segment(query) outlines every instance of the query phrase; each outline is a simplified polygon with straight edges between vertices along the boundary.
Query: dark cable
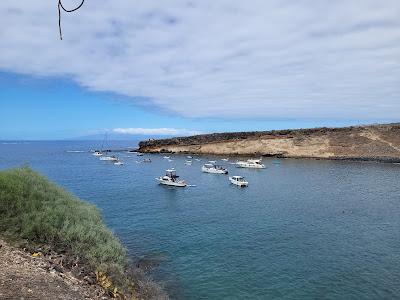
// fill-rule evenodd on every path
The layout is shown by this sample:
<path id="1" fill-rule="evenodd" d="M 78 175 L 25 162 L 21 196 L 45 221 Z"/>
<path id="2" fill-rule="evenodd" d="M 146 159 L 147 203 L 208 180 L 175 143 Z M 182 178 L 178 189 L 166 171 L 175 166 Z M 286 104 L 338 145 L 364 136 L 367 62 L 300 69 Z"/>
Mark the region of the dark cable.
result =
<path id="1" fill-rule="evenodd" d="M 61 9 L 65 10 L 64 11 L 69 13 L 77 10 L 83 6 L 85 0 L 82 0 L 81 4 L 77 7 L 73 9 L 69 10 L 64 8 L 64 6 L 62 4 L 61 0 L 58 0 L 58 6 L 59 26 L 59 31 L 61 41 L 62 39 L 61 19 Z"/>

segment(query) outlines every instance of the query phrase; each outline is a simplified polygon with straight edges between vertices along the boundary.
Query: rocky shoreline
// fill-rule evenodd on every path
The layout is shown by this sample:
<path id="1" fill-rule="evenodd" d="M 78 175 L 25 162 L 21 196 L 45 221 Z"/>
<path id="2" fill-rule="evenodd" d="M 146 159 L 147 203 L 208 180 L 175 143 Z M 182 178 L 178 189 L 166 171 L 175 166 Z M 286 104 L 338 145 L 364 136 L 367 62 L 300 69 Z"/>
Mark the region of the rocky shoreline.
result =
<path id="1" fill-rule="evenodd" d="M 139 143 L 139 151 L 143 153 L 171 153 L 229 155 L 259 156 L 287 158 L 307 158 L 341 160 L 375 161 L 396 163 L 400 162 L 400 123 L 389 124 L 345 127 L 341 128 L 323 128 L 245 132 L 219 133 L 163 139 L 143 141 Z"/>

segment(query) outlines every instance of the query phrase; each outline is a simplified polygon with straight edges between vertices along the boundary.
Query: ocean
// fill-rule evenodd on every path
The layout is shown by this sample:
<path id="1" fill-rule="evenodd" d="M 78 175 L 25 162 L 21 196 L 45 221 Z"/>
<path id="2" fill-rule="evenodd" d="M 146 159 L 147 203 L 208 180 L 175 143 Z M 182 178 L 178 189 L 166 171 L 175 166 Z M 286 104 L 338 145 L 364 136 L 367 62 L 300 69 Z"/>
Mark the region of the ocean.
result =
<path id="1" fill-rule="evenodd" d="M 142 158 L 127 152 L 116 153 L 126 165 L 120 166 L 96 158 L 87 151 L 101 147 L 101 141 L 64 141 L 0 142 L 0 169 L 29 165 L 82 199 L 94 204 L 101 209 L 106 222 L 128 249 L 133 262 L 146 259 L 156 266 L 150 275 L 163 284 L 172 299 L 399 299 L 400 292 L 400 165 L 384 163 L 272 158 L 262 160 L 268 168 L 262 170 L 240 169 L 229 163 L 238 159 L 232 156 L 227 163 L 216 156 L 194 156 L 192 166 L 185 165 L 186 155 L 171 155 L 171 162 L 156 154 L 145 154 Z M 230 175 L 243 175 L 249 182 L 247 189 L 230 185 L 227 175 L 201 173 L 200 167 L 209 160 L 216 160 L 227 167 Z M 184 188 L 173 188 L 158 185 L 155 179 L 171 167 L 175 167 L 179 176 L 193 186 Z M 137 141 L 117 141 L 108 143 L 108 148 L 136 147 Z M 144 158 L 151 158 L 152 163 L 136 163 Z"/>

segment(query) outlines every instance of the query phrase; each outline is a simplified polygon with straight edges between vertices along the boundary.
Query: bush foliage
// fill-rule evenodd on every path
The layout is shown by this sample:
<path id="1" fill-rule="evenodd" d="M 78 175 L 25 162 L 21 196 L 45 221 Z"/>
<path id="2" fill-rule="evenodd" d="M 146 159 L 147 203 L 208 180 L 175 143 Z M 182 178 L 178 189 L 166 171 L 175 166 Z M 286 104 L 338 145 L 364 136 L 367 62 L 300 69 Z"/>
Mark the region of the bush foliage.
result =
<path id="1" fill-rule="evenodd" d="M 31 169 L 26 167 L 0 171 L 0 235 L 17 242 L 26 241 L 32 245 L 49 247 L 56 251 L 65 253 L 69 256 L 77 257 L 87 265 L 94 275 L 106 274 L 107 288 L 112 288 L 115 293 L 117 287 L 126 295 L 135 299 L 169 299 L 163 289 L 149 278 L 139 269 L 129 266 L 126 249 L 107 227 L 103 222 L 101 214 L 95 206 L 82 201 Z"/>
<path id="2" fill-rule="evenodd" d="M 112 266 L 124 269 L 127 263 L 126 251 L 119 241 L 104 224 L 99 210 L 94 206 L 79 200 L 71 194 L 47 180 L 47 179 L 29 168 L 25 167 L 0 172 L 0 231 L 16 239 L 24 239 L 34 243 L 50 245 L 59 251 L 67 251 L 84 259 L 92 266 L 97 269 Z"/>

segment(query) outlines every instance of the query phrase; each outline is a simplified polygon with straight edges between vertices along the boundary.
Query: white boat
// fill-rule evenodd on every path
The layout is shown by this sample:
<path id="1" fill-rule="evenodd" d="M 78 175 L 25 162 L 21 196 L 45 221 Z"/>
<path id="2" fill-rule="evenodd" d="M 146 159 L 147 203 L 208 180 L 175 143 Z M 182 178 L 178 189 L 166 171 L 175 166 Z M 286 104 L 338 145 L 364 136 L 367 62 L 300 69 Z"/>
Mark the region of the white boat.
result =
<path id="1" fill-rule="evenodd" d="M 190 160 L 186 160 L 185 163 L 185 165 L 192 165 L 192 161 Z"/>
<path id="2" fill-rule="evenodd" d="M 99 158 L 101 159 L 99 160 L 106 161 L 118 161 L 118 158 L 114 156 L 103 156 Z"/>
<path id="3" fill-rule="evenodd" d="M 254 168 L 261 169 L 265 168 L 265 165 L 261 163 L 261 159 L 250 159 L 246 161 L 239 161 L 236 163 L 237 167 L 246 168 Z"/>
<path id="4" fill-rule="evenodd" d="M 143 153 L 138 153 L 137 156 L 143 156 Z"/>
<path id="5" fill-rule="evenodd" d="M 230 158 L 224 158 L 220 160 L 227 162 L 229 159 Z"/>
<path id="6" fill-rule="evenodd" d="M 176 170 L 174 169 L 168 169 L 167 171 L 166 169 L 166 174 L 155 179 L 158 180 L 160 184 L 165 185 L 179 187 L 186 187 L 187 185 L 185 181 L 183 180 L 178 180 L 179 176 L 176 175 Z"/>
<path id="7" fill-rule="evenodd" d="M 228 173 L 227 169 L 226 169 L 221 166 L 214 164 L 216 163 L 211 162 L 204 164 L 201 169 L 202 171 L 202 172 L 218 174 L 228 174 Z"/>
<path id="8" fill-rule="evenodd" d="M 240 176 L 233 176 L 228 178 L 231 183 L 241 187 L 245 187 L 248 186 L 248 182 L 246 181 L 244 177 Z"/>
<path id="9" fill-rule="evenodd" d="M 196 159 L 198 158 L 194 159 L 197 161 L 201 161 L 201 159 Z"/>
<path id="10" fill-rule="evenodd" d="M 98 157 L 104 155 L 99 151 L 93 151 L 95 152 L 91 155 L 93 155 Z"/>
<path id="11" fill-rule="evenodd" d="M 162 158 L 166 159 L 170 159 L 170 157 L 169 156 L 165 156 Z"/>
<path id="12" fill-rule="evenodd" d="M 114 162 L 114 165 L 124 165 L 124 163 L 123 162 L 118 160 L 119 161 Z"/>
<path id="13" fill-rule="evenodd" d="M 192 159 L 192 156 L 187 156 L 188 159 Z"/>

